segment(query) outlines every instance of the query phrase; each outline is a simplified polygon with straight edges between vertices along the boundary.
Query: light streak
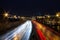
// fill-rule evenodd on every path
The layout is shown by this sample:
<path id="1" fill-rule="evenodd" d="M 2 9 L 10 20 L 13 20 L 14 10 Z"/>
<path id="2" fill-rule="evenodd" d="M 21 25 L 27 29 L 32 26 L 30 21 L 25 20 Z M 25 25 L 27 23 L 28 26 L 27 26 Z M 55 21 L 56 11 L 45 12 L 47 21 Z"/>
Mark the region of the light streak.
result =
<path id="1" fill-rule="evenodd" d="M 30 20 L 27 21 L 23 24 L 19 26 L 13 30 L 5 34 L 1 37 L 1 40 L 19 40 L 17 39 L 22 40 L 29 40 L 30 35 L 32 30 L 32 24 Z"/>

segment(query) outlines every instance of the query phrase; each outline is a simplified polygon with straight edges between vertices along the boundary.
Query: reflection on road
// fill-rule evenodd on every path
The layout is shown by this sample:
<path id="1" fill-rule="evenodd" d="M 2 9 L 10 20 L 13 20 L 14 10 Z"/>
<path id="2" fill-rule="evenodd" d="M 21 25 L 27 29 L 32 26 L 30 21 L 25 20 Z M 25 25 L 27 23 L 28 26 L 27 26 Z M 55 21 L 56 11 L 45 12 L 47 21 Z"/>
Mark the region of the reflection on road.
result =
<path id="1" fill-rule="evenodd" d="M 33 22 L 36 27 L 37 32 L 40 37 L 41 38 L 42 37 L 43 38 L 47 38 L 45 39 L 44 40 L 60 40 L 60 36 L 57 35 L 52 32 L 50 32 L 52 31 L 48 29 L 43 25 L 35 21 L 33 21 Z M 42 39 L 40 39 L 42 40 L 44 39 Z"/>
<path id="2" fill-rule="evenodd" d="M 32 30 L 32 25 L 31 21 L 27 20 L 29 21 L 27 21 L 23 24 L 19 26 L 10 32 L 7 33 L 2 36 L 0 40 L 29 40 L 30 35 Z"/>

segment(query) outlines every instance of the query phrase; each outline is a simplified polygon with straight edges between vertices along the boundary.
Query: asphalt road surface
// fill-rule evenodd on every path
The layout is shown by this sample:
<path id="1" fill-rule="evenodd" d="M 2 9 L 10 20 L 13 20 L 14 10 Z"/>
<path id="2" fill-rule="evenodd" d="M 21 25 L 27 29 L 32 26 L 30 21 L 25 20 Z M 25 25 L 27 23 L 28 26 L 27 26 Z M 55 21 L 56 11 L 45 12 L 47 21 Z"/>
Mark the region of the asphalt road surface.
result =
<path id="1" fill-rule="evenodd" d="M 26 21 L 25 23 L 19 26 L 13 30 L 5 34 L 0 37 L 0 40 L 29 40 L 30 35 L 32 30 L 32 25 L 31 21 Z"/>
<path id="2" fill-rule="evenodd" d="M 31 21 L 29 20 L 27 21 L 21 25 L 20 25 L 16 28 L 9 32 L 1 36 L 0 35 L 0 40 L 60 40 L 60 36 L 55 34 L 45 26 L 35 21 Z"/>
<path id="3" fill-rule="evenodd" d="M 39 23 L 35 21 L 33 21 L 34 26 L 35 24 L 36 31 L 38 35 L 41 40 L 60 40 L 60 36 L 54 33 L 53 30 L 48 28 L 42 24 Z"/>

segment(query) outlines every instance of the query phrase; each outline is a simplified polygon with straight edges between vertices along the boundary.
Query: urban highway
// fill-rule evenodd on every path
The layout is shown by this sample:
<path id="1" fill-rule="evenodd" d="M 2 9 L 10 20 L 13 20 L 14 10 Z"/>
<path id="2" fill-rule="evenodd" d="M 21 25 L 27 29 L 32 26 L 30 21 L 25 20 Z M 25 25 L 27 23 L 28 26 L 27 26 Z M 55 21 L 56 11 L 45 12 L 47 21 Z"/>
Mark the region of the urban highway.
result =
<path id="1" fill-rule="evenodd" d="M 29 20 L 25 22 L 21 25 L 20 25 L 16 28 L 1 36 L 0 35 L 0 40 L 60 40 L 60 36 L 54 33 L 48 28 L 44 25 L 40 23 L 36 22 L 38 21 L 32 20 L 33 21 Z"/>

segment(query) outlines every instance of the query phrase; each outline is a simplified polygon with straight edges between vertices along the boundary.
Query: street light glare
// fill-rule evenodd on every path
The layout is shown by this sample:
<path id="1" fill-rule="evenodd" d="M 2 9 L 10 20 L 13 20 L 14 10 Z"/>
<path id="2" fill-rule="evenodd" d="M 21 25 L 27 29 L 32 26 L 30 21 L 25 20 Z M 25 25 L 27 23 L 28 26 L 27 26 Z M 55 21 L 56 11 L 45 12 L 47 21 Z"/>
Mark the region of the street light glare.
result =
<path id="1" fill-rule="evenodd" d="M 60 15 L 56 14 L 57 17 Z"/>
<path id="2" fill-rule="evenodd" d="M 55 15 L 58 17 L 60 17 L 60 12 L 59 12 Z"/>
<path id="3" fill-rule="evenodd" d="M 7 12 L 5 15 L 6 16 L 8 16 Z"/>
<path id="4" fill-rule="evenodd" d="M 4 16 L 7 17 L 8 17 L 8 13 L 5 13 Z"/>

